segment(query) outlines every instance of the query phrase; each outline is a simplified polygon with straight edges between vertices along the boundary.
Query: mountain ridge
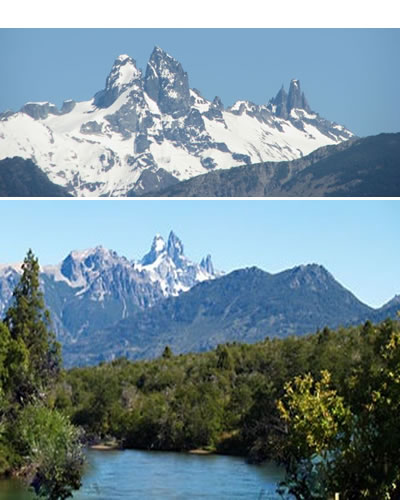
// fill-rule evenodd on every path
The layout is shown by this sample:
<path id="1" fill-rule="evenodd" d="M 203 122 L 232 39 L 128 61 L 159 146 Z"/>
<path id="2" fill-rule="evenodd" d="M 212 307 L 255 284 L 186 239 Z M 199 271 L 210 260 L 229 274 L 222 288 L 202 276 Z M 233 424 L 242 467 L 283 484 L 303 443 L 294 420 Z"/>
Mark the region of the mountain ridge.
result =
<path id="1" fill-rule="evenodd" d="M 149 250 L 138 260 L 131 260 L 101 246 L 83 250 L 73 250 L 57 265 L 42 266 L 40 278 L 46 306 L 50 311 L 56 333 L 63 346 L 66 366 L 96 363 L 122 356 L 137 359 L 159 356 L 167 344 L 176 353 L 211 349 L 219 343 L 238 341 L 251 343 L 269 336 L 303 335 L 325 327 L 335 328 L 341 325 L 356 324 L 366 320 L 379 321 L 388 317 L 395 317 L 400 307 L 400 296 L 396 296 L 379 308 L 373 308 L 363 303 L 349 290 L 339 283 L 326 268 L 316 263 L 299 265 L 273 274 L 253 266 L 232 271 L 227 274 L 215 270 L 209 254 L 197 264 L 186 257 L 183 243 L 172 230 L 166 239 L 158 234 L 154 236 Z M 7 265 L 0 264 L 0 316 L 4 316 L 21 273 L 20 264 Z"/>
<path id="2" fill-rule="evenodd" d="M 362 303 L 349 291 L 339 284 L 327 270 L 319 264 L 299 266 L 273 274 L 254 267 L 236 270 L 215 280 L 199 283 L 187 292 L 176 297 L 170 297 L 146 310 L 139 311 L 109 327 L 97 332 L 96 337 L 80 344 L 67 346 L 66 353 L 69 364 L 91 364 L 123 356 L 133 359 L 147 359 L 160 356 L 167 344 L 175 354 L 194 351 L 199 352 L 212 349 L 222 342 L 241 342 L 252 343 L 269 337 L 281 337 L 311 333 L 326 326 L 332 328 L 358 323 L 375 317 L 377 311 Z"/>
<path id="3" fill-rule="evenodd" d="M 129 193 L 139 195 L 200 174 L 220 169 L 227 169 L 258 161 L 292 159 L 300 157 L 323 145 L 336 144 L 351 138 L 353 134 L 344 127 L 324 119 L 312 111 L 301 89 L 299 80 L 292 80 L 288 94 L 281 92 L 267 103 L 259 105 L 241 99 L 226 109 L 218 97 L 211 101 L 204 98 L 199 91 L 190 88 L 188 76 L 179 62 L 157 46 L 151 55 L 144 74 L 136 66 L 134 59 L 127 55 L 117 57 L 106 80 L 105 87 L 94 95 L 91 100 L 82 102 L 65 100 L 60 110 L 51 102 L 26 103 L 17 114 L 8 112 L 0 115 L 0 129 L 1 157 L 19 156 L 32 159 L 51 181 L 65 188 L 71 194 L 77 196 L 123 196 Z"/>

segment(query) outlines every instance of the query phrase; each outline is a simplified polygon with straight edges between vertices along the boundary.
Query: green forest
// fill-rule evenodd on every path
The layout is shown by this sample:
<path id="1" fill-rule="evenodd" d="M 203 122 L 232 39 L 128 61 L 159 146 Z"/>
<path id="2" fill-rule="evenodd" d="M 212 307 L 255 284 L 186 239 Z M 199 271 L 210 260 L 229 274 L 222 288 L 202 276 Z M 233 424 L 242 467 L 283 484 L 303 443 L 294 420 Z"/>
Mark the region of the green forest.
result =
<path id="1" fill-rule="evenodd" d="M 329 499 L 340 493 L 340 499 L 379 498 L 400 499 L 400 428 L 398 422 L 400 407 L 400 325 L 398 320 L 388 320 L 376 325 L 370 323 L 331 331 L 328 327 L 309 335 L 266 340 L 252 345 L 235 343 L 220 345 L 213 351 L 195 354 L 175 355 L 167 345 L 159 359 L 132 362 L 122 358 L 95 366 L 63 370 L 60 347 L 55 339 L 39 286 L 39 266 L 37 260 L 30 251 L 25 260 L 21 280 L 14 292 L 14 300 L 0 327 L 0 476 L 17 475 L 33 488 L 37 495 L 49 499 L 67 498 L 80 484 L 84 461 L 83 446 L 112 441 L 122 448 L 186 451 L 200 449 L 215 453 L 239 455 L 254 463 L 272 459 L 286 468 L 286 477 L 279 489 L 299 499 Z"/>

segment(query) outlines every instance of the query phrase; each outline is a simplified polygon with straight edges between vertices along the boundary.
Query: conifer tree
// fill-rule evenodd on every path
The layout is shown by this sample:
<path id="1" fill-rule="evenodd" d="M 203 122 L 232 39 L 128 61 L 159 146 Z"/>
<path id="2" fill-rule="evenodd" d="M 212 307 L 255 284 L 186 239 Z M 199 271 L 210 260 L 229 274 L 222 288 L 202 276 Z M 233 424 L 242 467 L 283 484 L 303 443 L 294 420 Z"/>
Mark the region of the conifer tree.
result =
<path id="1" fill-rule="evenodd" d="M 60 348 L 51 329 L 49 312 L 45 308 L 43 294 L 40 289 L 39 264 L 32 251 L 29 250 L 22 266 L 22 276 L 13 293 L 13 303 L 7 312 L 4 321 L 9 330 L 11 338 L 15 341 L 24 343 L 28 352 L 28 370 L 24 377 L 20 379 L 16 392 L 16 398 L 19 403 L 24 403 L 31 398 L 40 397 L 49 386 L 56 380 L 61 368 L 61 359 Z"/>

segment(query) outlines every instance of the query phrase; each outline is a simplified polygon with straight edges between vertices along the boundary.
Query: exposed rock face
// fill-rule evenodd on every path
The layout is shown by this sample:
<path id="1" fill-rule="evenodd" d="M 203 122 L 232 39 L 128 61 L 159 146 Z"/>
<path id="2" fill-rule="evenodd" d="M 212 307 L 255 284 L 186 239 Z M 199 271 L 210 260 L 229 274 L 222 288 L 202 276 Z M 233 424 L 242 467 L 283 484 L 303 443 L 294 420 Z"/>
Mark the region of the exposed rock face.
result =
<path id="1" fill-rule="evenodd" d="M 73 100 L 69 99 L 64 101 L 62 106 L 61 113 L 63 114 L 71 112 L 74 108 L 76 104 L 77 103 Z"/>
<path id="2" fill-rule="evenodd" d="M 207 255 L 207 257 L 202 259 L 200 266 L 208 272 L 208 273 L 213 274 L 214 274 L 214 267 L 211 260 L 211 256 L 209 255 Z"/>
<path id="3" fill-rule="evenodd" d="M 306 99 L 304 93 L 301 92 L 300 85 L 300 81 L 293 79 L 290 84 L 289 93 L 287 97 L 287 109 L 289 113 L 293 109 L 297 108 L 298 109 L 302 109 L 310 113 L 311 111 Z"/>
<path id="4" fill-rule="evenodd" d="M 174 116 L 176 118 L 183 116 L 189 111 L 190 103 L 190 97 L 188 75 L 183 69 L 180 63 L 164 51 L 158 47 L 155 47 L 148 63 L 145 76 L 145 90 L 151 99 L 157 103 L 161 112 Z"/>
<path id="5" fill-rule="evenodd" d="M 276 105 L 276 115 L 279 117 L 286 119 L 288 116 L 287 106 L 288 96 L 283 86 L 282 84 L 282 86 L 275 98 L 272 99 L 271 102 L 275 107 Z"/>
<path id="6" fill-rule="evenodd" d="M 51 114 L 57 115 L 60 114 L 57 108 L 54 104 L 47 102 L 42 103 L 27 103 L 21 108 L 21 112 L 28 114 L 30 116 L 36 120 L 42 120 L 47 118 Z"/>

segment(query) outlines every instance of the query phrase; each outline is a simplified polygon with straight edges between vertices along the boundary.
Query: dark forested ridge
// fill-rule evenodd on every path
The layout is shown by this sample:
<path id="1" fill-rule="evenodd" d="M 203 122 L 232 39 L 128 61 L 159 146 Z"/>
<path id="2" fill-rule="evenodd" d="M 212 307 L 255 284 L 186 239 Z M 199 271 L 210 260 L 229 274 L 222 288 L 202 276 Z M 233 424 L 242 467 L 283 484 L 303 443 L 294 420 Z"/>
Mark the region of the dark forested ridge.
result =
<path id="1" fill-rule="evenodd" d="M 360 302 L 353 294 L 340 285 L 324 267 L 314 264 L 294 268 L 275 274 L 271 274 L 254 267 L 235 271 L 217 279 L 201 283 L 177 297 L 168 298 L 148 309 L 136 312 L 120 321 L 72 344 L 64 344 L 65 357 L 69 366 L 84 365 L 123 356 L 133 359 L 153 358 L 159 356 L 167 343 L 175 353 L 208 351 L 221 343 L 236 341 L 251 343 L 267 337 L 283 337 L 293 334 L 301 335 L 326 327 L 335 328 L 341 325 L 358 324 L 363 321 L 372 320 L 384 313 L 395 315 L 395 309 L 389 308 L 381 313 Z"/>
<path id="2" fill-rule="evenodd" d="M 27 160 L 17 157 L 0 160 L 0 197 L 70 197 L 66 189 L 51 182 L 48 178 L 35 164 L 32 160 Z"/>
<path id="3" fill-rule="evenodd" d="M 222 197 L 273 196 L 277 197 L 304 196 L 310 197 L 317 196 L 349 196 L 388 197 L 400 195 L 400 133 L 394 134 L 382 134 L 359 139 L 352 139 L 338 145 L 323 147 L 300 159 L 286 162 L 268 162 L 212 172 L 181 182 L 151 195 L 156 196 L 187 197 Z"/>

